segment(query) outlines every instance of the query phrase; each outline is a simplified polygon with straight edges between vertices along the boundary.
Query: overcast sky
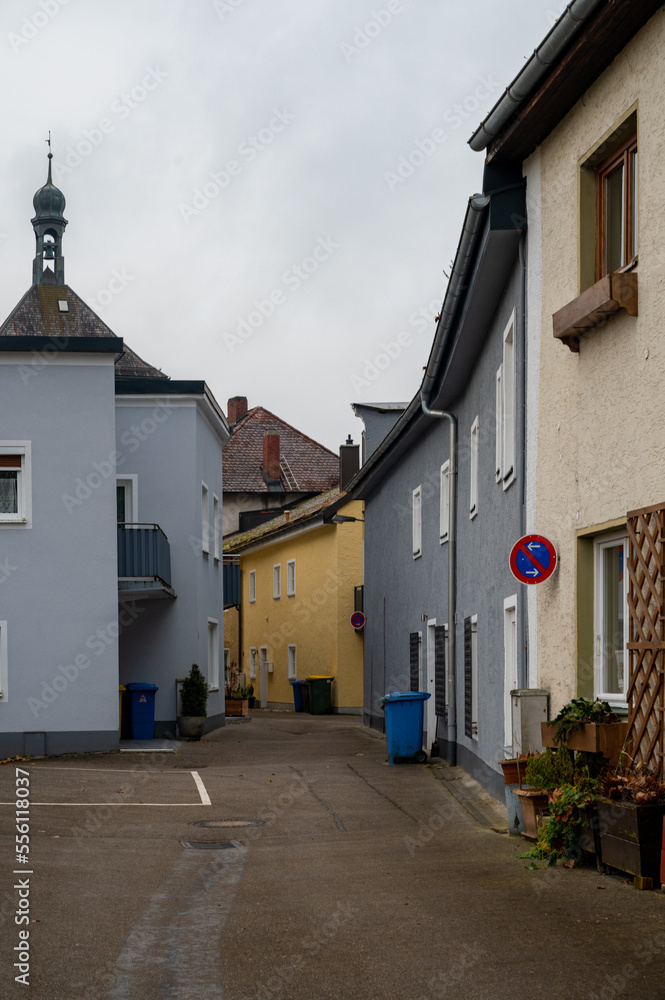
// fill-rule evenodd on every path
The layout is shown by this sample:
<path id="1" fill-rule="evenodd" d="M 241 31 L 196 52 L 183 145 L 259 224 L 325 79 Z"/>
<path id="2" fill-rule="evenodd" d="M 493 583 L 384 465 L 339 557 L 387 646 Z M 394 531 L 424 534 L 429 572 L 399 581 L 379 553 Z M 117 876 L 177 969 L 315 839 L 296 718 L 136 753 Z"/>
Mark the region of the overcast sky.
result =
<path id="1" fill-rule="evenodd" d="M 34 248 L 32 195 L 46 181 L 46 135 L 52 130 L 55 181 L 66 196 L 65 279 L 137 353 L 175 379 L 205 379 L 225 411 L 228 396 L 247 394 L 250 406 L 263 405 L 332 449 L 362 429 L 349 403 L 411 399 L 419 386 L 469 196 L 482 187 L 483 155 L 470 152 L 466 141 L 566 5 L 556 0 L 113 0 L 3 0 L 0 11 L 2 152 L 0 167 L 0 314 L 4 319 L 30 285 Z"/>

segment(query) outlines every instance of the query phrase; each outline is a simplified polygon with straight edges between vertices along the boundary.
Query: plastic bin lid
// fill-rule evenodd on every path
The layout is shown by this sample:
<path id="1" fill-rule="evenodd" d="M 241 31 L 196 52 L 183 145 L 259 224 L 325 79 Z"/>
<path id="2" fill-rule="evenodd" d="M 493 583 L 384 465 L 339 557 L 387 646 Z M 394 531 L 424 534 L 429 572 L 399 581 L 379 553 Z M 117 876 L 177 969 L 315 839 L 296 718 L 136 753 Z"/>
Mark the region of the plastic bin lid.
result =
<path id="1" fill-rule="evenodd" d="M 302 679 L 293 679 L 288 682 L 293 686 L 306 684 L 307 682 L 306 680 Z"/>
<path id="2" fill-rule="evenodd" d="M 329 680 L 331 681 L 335 679 L 333 675 L 311 675 L 307 677 L 307 681 L 318 680 Z"/>
<path id="3" fill-rule="evenodd" d="M 157 691 L 158 687 L 153 684 L 141 682 L 133 682 L 126 685 L 127 690 L 144 690 Z"/>
<path id="4" fill-rule="evenodd" d="M 381 698 L 381 703 L 405 700 L 428 700 L 431 696 L 431 694 L 426 692 L 412 691 L 406 692 L 392 692 L 388 693 Z"/>
<path id="5" fill-rule="evenodd" d="M 127 689 L 126 688 L 124 685 L 120 684 L 119 687 L 119 691 L 121 692 L 123 692 Z"/>

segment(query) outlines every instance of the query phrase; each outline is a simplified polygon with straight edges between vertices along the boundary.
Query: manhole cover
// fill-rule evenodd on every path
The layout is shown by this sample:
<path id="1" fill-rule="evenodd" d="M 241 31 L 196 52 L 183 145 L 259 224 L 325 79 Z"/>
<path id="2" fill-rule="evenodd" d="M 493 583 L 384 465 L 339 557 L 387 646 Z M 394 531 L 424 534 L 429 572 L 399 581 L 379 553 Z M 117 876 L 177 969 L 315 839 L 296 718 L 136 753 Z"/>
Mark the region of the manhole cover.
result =
<path id="1" fill-rule="evenodd" d="M 240 828 L 264 825 L 264 821 L 254 820 L 230 820 L 199 821 L 192 824 L 200 827 L 209 828 Z"/>
<path id="2" fill-rule="evenodd" d="M 234 849 L 238 847 L 238 843 L 234 842 L 200 843 L 201 842 L 181 842 L 182 847 L 199 850 L 219 850 Z"/>

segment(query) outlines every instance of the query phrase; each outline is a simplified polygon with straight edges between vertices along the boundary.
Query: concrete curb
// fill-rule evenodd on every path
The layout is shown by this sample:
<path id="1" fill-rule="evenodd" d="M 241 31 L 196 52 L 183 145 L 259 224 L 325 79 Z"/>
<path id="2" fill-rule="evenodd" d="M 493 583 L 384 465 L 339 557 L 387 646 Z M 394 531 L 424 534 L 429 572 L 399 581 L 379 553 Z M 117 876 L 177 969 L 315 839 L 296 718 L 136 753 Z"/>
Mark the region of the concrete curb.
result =
<path id="1" fill-rule="evenodd" d="M 434 777 L 444 782 L 447 788 L 456 799 L 476 820 L 487 828 L 498 834 L 508 834 L 506 807 L 496 800 L 474 779 L 460 766 L 451 766 L 441 758 L 430 758 L 430 770 Z"/>

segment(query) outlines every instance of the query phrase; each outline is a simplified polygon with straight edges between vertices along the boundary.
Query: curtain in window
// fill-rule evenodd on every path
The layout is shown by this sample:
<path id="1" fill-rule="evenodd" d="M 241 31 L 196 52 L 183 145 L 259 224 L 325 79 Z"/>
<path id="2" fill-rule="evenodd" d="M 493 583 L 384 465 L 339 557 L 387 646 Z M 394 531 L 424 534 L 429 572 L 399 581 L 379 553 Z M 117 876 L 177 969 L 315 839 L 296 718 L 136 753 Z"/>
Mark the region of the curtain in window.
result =
<path id="1" fill-rule="evenodd" d="M 18 512 L 17 472 L 0 471 L 0 514 L 14 514 Z"/>

